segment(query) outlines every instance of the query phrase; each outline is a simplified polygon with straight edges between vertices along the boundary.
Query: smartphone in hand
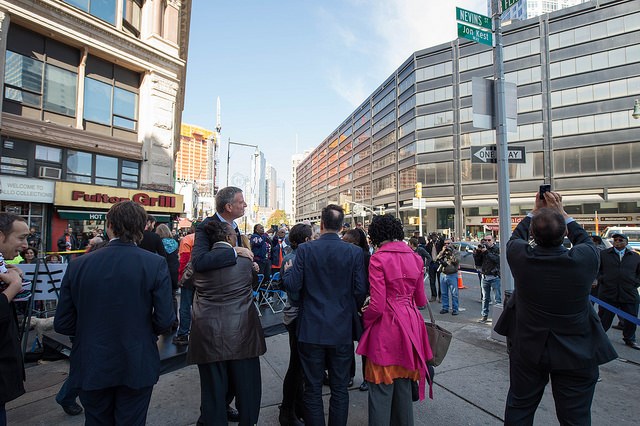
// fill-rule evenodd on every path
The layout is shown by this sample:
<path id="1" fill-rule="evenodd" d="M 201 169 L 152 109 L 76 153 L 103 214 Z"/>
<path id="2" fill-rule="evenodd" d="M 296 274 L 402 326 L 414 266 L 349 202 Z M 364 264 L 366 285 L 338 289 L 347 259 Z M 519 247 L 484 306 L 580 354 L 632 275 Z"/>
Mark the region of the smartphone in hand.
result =
<path id="1" fill-rule="evenodd" d="M 543 185 L 540 185 L 539 190 L 539 196 L 540 200 L 545 200 L 544 194 L 551 191 L 551 185 L 547 184 Z"/>

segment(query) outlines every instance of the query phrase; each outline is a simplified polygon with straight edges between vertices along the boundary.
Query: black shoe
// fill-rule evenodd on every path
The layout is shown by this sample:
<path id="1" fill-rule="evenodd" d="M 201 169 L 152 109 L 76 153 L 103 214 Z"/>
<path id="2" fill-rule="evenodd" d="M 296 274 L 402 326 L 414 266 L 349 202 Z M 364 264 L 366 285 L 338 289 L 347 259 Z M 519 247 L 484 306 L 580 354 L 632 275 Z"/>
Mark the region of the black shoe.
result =
<path id="1" fill-rule="evenodd" d="M 239 415 L 238 410 L 230 406 L 228 406 L 227 409 L 227 417 L 228 421 L 233 422 L 239 422 Z"/>
<path id="2" fill-rule="evenodd" d="M 172 339 L 172 343 L 177 346 L 184 346 L 189 344 L 189 336 L 187 335 L 183 335 L 181 336 L 176 336 Z"/>
<path id="3" fill-rule="evenodd" d="M 352 387 L 354 382 L 353 378 L 350 378 L 349 382 L 348 383 L 348 387 Z"/>
<path id="4" fill-rule="evenodd" d="M 452 311 L 452 315 L 456 316 L 460 314 L 459 313 L 458 311 Z"/>
<path id="5" fill-rule="evenodd" d="M 437 298 L 436 296 L 432 296 L 429 300 L 429 302 L 434 302 L 438 299 Z"/>
<path id="6" fill-rule="evenodd" d="M 83 409 L 78 403 L 74 402 L 73 404 L 67 405 L 63 405 L 62 407 L 65 413 L 71 416 L 75 416 L 81 414 L 83 411 Z"/>
<path id="7" fill-rule="evenodd" d="M 440 314 L 447 314 L 449 311 L 446 309 L 442 309 L 440 312 Z"/>
<path id="8" fill-rule="evenodd" d="M 369 390 L 368 383 L 365 381 L 363 381 L 359 387 L 359 391 L 363 391 L 364 392 Z"/>
<path id="9" fill-rule="evenodd" d="M 625 345 L 631 348 L 636 350 L 640 350 L 640 344 L 639 346 L 636 342 L 628 340 L 625 340 Z"/>
<path id="10" fill-rule="evenodd" d="M 618 324 L 612 326 L 611 328 L 618 330 L 623 330 L 624 328 L 622 324 L 618 323 Z"/>
<path id="11" fill-rule="evenodd" d="M 476 322 L 482 323 L 486 323 L 488 320 L 488 316 L 483 316 Z"/>
<path id="12" fill-rule="evenodd" d="M 284 409 L 280 406 L 279 422 L 281 426 L 304 426 L 304 422 L 297 417 L 294 410 L 288 409 Z"/>

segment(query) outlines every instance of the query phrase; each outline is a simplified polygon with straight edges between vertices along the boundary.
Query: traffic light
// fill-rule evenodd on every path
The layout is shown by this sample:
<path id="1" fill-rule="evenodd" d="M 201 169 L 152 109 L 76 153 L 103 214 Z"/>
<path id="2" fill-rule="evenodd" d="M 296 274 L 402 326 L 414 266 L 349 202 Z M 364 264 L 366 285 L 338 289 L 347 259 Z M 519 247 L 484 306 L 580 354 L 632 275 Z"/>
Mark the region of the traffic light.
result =
<path id="1" fill-rule="evenodd" d="M 421 182 L 417 182 L 415 185 L 415 198 L 422 198 L 422 184 Z"/>
<path id="2" fill-rule="evenodd" d="M 343 210 L 345 215 L 350 214 L 350 204 L 347 202 L 345 202 L 343 206 Z"/>

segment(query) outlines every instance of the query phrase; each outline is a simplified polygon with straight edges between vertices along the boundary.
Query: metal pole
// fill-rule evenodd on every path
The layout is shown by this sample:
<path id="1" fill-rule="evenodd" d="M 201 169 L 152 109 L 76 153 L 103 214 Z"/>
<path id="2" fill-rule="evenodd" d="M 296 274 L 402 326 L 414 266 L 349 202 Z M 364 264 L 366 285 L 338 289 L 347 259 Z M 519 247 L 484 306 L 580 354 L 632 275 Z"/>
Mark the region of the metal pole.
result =
<path id="1" fill-rule="evenodd" d="M 422 223 L 422 198 L 419 198 L 419 209 L 418 207 L 419 213 L 419 235 L 422 236 L 423 236 L 422 229 L 423 228 Z"/>
<path id="2" fill-rule="evenodd" d="M 500 0 L 492 0 L 492 16 L 495 40 L 494 61 L 495 98 L 497 159 L 499 218 L 500 264 L 501 275 L 500 273 L 501 289 L 506 290 L 513 290 L 513 280 L 506 256 L 506 244 L 510 237 L 511 231 L 510 200 L 509 172 L 507 138 L 505 88 L 502 39 L 501 28 Z"/>
<path id="3" fill-rule="evenodd" d="M 228 139 L 227 154 L 226 173 L 226 184 L 225 186 L 229 187 L 229 173 L 230 153 L 230 148 L 231 142 L 229 137 Z"/>

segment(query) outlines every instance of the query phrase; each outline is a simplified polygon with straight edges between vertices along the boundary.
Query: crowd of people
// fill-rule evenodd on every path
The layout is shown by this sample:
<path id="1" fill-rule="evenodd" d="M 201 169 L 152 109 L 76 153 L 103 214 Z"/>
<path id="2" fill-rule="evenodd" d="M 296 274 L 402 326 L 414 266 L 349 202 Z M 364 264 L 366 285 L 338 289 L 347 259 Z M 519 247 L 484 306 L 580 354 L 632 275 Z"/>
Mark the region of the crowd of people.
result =
<path id="1" fill-rule="evenodd" d="M 258 424 L 261 398 L 260 356 L 267 350 L 254 295 L 259 276 L 267 280 L 279 274 L 281 287 L 287 294 L 283 318 L 289 337 L 290 359 L 282 390 L 279 421 L 281 425 L 325 425 L 322 384 L 330 387 L 329 424 L 347 425 L 349 410 L 349 388 L 355 375 L 355 354 L 362 355 L 362 391 L 368 391 L 369 425 L 413 425 L 413 401 L 433 396 L 433 355 L 420 309 L 435 301 L 442 303 L 440 314 L 460 314 L 457 280 L 461 261 L 449 237 L 431 233 L 426 239 L 418 234 L 406 240 L 402 223 L 391 214 L 374 216 L 367 228 L 345 226 L 343 208 L 330 204 L 322 210 L 319 228 L 309 223 L 275 226 L 266 232 L 262 223 L 255 226 L 250 236 L 242 235 L 235 220 L 244 215 L 246 205 L 241 189 L 227 186 L 216 194 L 216 213 L 178 240 L 164 223 L 160 225 L 137 204 L 128 200 L 117 203 L 107 213 L 106 236 L 95 235 L 88 241 L 86 253 L 70 262 L 63 280 L 54 325 L 57 332 L 73 337 L 70 373 L 56 399 L 69 415 L 85 414 L 87 424 L 145 424 L 152 390 L 161 370 L 156 336 L 177 331 L 172 343 L 187 347 L 187 362 L 198 366 L 201 387 L 199 425 L 218 425 L 233 421 L 246 425 Z M 505 424 L 531 424 L 547 381 L 552 380 L 558 418 L 562 424 L 587 424 L 599 366 L 617 356 L 605 333 L 616 315 L 600 305 L 598 315 L 589 302 L 590 293 L 637 319 L 640 256 L 626 248 L 629 239 L 623 234 L 614 235 L 614 247 L 600 252 L 581 226 L 565 213 L 559 193 L 551 192 L 536 197 L 534 210 L 519 224 L 504 248 L 517 287 L 494 329 L 509 338 L 510 384 L 505 411 Z M 0 375 L 6 385 L 0 391 L 0 426 L 5 424 L 4 404 L 24 393 L 24 372 L 13 303 L 23 283 L 19 268 L 0 267 L 3 297 L 0 297 L 0 338 L 3 342 Z M 501 304 L 500 250 L 491 234 L 484 236 L 472 254 L 481 280 L 482 302 L 479 322 L 487 323 L 491 299 Z M 21 253 L 25 263 L 32 263 L 38 252 L 28 240 L 33 233 L 21 217 L 0 212 L 0 253 L 10 259 Z M 622 321 L 624 344 L 636 350 L 634 320 Z M 70 228 L 57 242 L 60 250 L 75 246 Z M 573 245 L 569 250 L 562 243 L 566 234 Z"/>

